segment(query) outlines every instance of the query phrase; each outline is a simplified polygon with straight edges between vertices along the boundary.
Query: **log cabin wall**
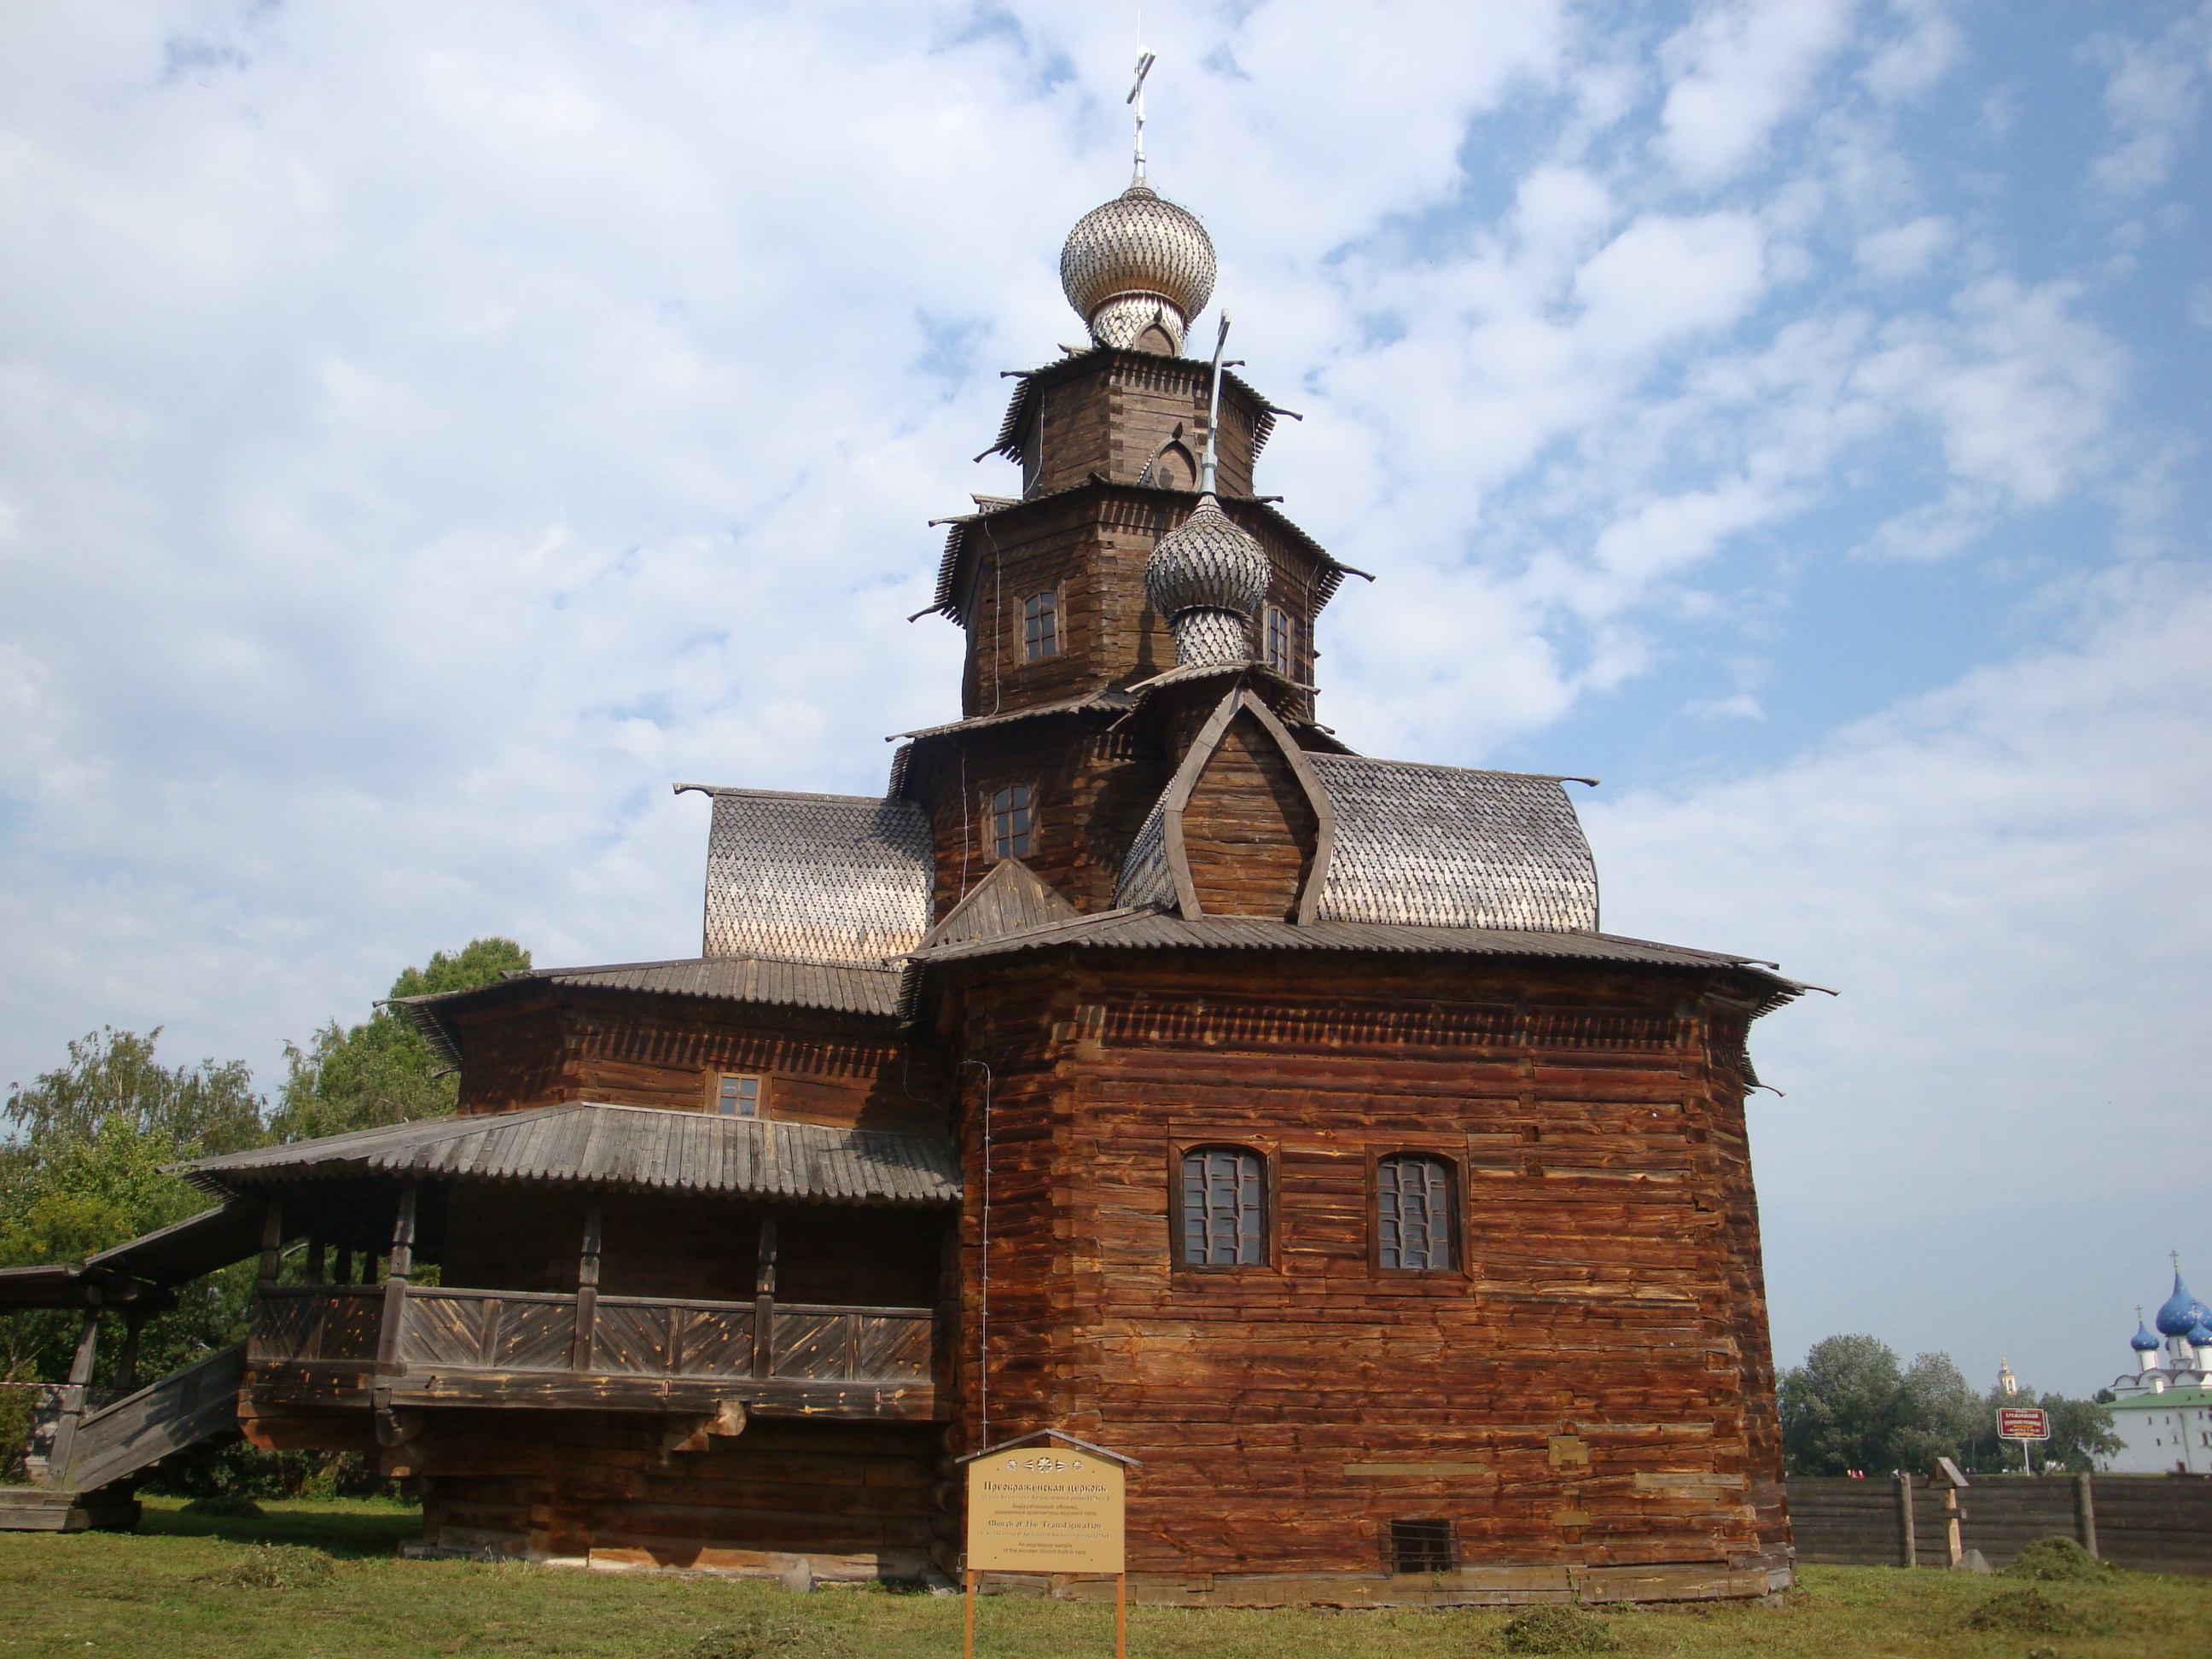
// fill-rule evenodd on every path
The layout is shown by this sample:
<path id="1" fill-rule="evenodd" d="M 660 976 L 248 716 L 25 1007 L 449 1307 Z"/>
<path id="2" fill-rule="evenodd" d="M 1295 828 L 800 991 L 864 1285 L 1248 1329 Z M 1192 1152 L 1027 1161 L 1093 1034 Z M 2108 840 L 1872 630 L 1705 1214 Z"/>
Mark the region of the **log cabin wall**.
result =
<path id="1" fill-rule="evenodd" d="M 763 1206 L 755 1201 L 701 1195 L 611 1192 L 602 1195 L 601 1295 L 750 1303 L 754 1297 Z M 938 1212 L 899 1207 L 791 1203 L 775 1205 L 779 1236 L 775 1296 L 781 1302 L 848 1306 L 932 1307 L 938 1302 L 943 1218 Z M 586 1196 L 580 1189 L 504 1183 L 456 1182 L 445 1190 L 440 1271 L 444 1285 L 479 1289 L 571 1293 L 577 1289 Z"/>
<path id="2" fill-rule="evenodd" d="M 1717 1012 L 1723 1049 L 1739 1040 L 1736 1011 L 1707 1003 L 1705 976 L 1316 956 L 1156 957 L 1148 952 L 975 968 L 946 1009 L 956 1039 L 992 1067 L 988 1408 L 976 1365 L 978 1282 L 985 1272 L 979 1086 L 963 1090 L 966 1295 L 959 1353 L 963 1437 L 973 1446 L 1051 1424 L 1145 1460 L 1130 1505 L 1131 1571 L 1181 1581 L 1207 1574 L 1377 1573 L 1391 1520 L 1448 1520 L 1463 1568 L 1627 1570 L 1673 1575 L 1733 1585 L 1787 1565 L 1765 1322 L 1739 1077 L 1711 1063 Z M 1248 1268 L 1188 1269 L 1172 1257 L 1170 1191 L 1180 1152 L 1204 1144 L 1248 1146 L 1266 1159 L 1272 1190 L 1265 1262 Z M 1451 1168 L 1463 1231 L 1455 1271 L 1388 1272 L 1376 1255 L 1376 1159 L 1392 1152 L 1428 1152 Z"/>
<path id="3" fill-rule="evenodd" d="M 425 1541 L 450 1549 L 605 1566 L 708 1568 L 751 1573 L 783 1571 L 804 1554 L 815 1577 L 833 1579 L 914 1578 L 924 1572 L 930 1540 L 937 1431 L 932 1425 L 756 1420 L 737 1437 L 709 1437 L 703 1450 L 670 1450 L 668 1425 L 656 1418 L 602 1413 L 458 1410 L 436 1413 L 420 1439 Z"/>
<path id="4" fill-rule="evenodd" d="M 1116 483 L 1134 483 L 1165 444 L 1178 442 L 1194 459 L 1202 456 L 1208 418 L 1211 363 L 1193 359 L 1120 351 L 1085 358 L 1067 369 L 1039 374 L 1027 394 L 1034 405 L 1024 439 L 1025 495 L 1035 496 L 1071 489 L 1097 474 Z M 1233 381 L 1224 381 L 1218 462 L 1220 491 L 1227 495 L 1250 495 L 1253 489 L 1255 431 L 1263 410 L 1255 398 Z M 1174 488 L 1194 489 L 1194 477 L 1187 473 Z"/>
<path id="5" fill-rule="evenodd" d="M 705 1111 L 715 1079 L 725 1072 L 754 1073 L 768 1078 L 769 1115 L 783 1121 L 894 1131 L 942 1133 L 947 1087 L 939 1058 L 926 1050 L 910 1054 L 889 1020 L 698 999 L 524 985 L 514 998 L 458 1013 L 464 1056 L 459 1107 L 464 1113 L 507 1111 L 575 1100 Z"/>
<path id="6" fill-rule="evenodd" d="M 987 875 L 993 862 L 989 800 L 994 791 L 1012 783 L 1027 784 L 1034 791 L 1035 815 L 1028 867 L 1081 911 L 1108 908 L 1129 844 L 1169 777 L 1157 747 L 1130 732 L 1107 731 L 1103 717 L 1071 715 L 955 735 L 930 742 L 910 768 L 907 792 L 930 812 L 936 863 L 935 918 L 940 919 Z"/>
<path id="7" fill-rule="evenodd" d="M 1196 503 L 1191 494 L 1125 487 L 1095 487 L 991 513 L 966 527 L 968 570 L 961 611 L 967 622 L 961 708 L 964 719 L 1002 714 L 1139 682 L 1176 666 L 1172 633 L 1146 599 L 1145 566 L 1158 540 L 1186 519 Z M 1272 569 L 1267 602 L 1290 613 L 1297 638 L 1291 678 L 1309 681 L 1312 672 L 1312 629 L 1322 562 L 1265 512 L 1232 498 L 1224 509 L 1262 544 Z M 1024 602 L 1049 588 L 1059 607 L 1060 651 L 1032 660 L 1026 654 Z M 1251 648 L 1265 650 L 1256 618 Z"/>

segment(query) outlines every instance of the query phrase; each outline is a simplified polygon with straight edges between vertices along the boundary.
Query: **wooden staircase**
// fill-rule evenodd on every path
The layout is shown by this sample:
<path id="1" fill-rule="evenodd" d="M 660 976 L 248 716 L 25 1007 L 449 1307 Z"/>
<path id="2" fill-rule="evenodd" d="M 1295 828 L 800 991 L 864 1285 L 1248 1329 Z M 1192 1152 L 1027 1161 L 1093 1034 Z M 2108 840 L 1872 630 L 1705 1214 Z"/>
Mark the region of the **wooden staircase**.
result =
<path id="1" fill-rule="evenodd" d="M 125 1483 L 167 1456 L 236 1434 L 239 1393 L 244 1378 L 246 1345 L 242 1342 L 216 1352 L 182 1370 L 88 1414 L 65 1399 L 43 1485 L 0 1488 L 0 1529 L 70 1531 L 135 1526 L 139 1508 Z M 83 1390 L 71 1391 L 80 1403 Z"/>

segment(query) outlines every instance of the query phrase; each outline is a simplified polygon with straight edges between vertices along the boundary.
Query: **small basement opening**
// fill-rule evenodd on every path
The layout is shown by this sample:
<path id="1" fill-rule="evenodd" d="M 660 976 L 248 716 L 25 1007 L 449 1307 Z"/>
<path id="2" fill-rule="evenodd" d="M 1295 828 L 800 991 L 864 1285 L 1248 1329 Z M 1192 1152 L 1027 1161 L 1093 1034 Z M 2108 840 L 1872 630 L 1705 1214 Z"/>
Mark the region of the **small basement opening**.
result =
<path id="1" fill-rule="evenodd" d="M 1387 1565 L 1395 1574 L 1447 1572 L 1455 1569 L 1450 1521 L 1439 1519 L 1397 1519 L 1389 1522 L 1386 1541 Z"/>

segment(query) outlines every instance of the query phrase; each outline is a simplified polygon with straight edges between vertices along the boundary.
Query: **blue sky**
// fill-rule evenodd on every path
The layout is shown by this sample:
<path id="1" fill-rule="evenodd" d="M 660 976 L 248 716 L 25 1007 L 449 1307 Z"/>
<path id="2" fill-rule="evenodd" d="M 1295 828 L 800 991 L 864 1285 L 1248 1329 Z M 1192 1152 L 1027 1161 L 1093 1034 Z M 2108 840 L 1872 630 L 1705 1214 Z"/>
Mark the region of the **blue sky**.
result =
<path id="1" fill-rule="evenodd" d="M 2205 467 L 2212 322 L 2206 118 L 2212 9 L 2180 4 L 1328 5 L 1155 8 L 1149 139 L 1155 182 L 1209 223 L 1249 378 L 1295 409 L 1264 459 L 1261 486 L 1346 561 L 1370 570 L 1323 618 L 1323 714 L 1365 753 L 1601 775 L 1584 803 L 1614 930 L 1760 954 L 1837 990 L 1765 1023 L 1753 1117 L 1778 1358 L 1843 1328 L 2081 1393 L 2121 1367 L 2134 1303 L 2160 1300 L 2169 1248 L 2212 1277 L 2203 1215 L 2212 619 Z M 924 605 L 943 516 L 1007 474 L 968 460 L 997 428 L 1008 368 L 1044 361 L 1080 331 L 1055 282 L 1066 228 L 1124 182 L 1133 13 L 1097 6 L 16 6 L 0 17 L 0 1078 L 28 1079 L 89 1027 L 163 1025 L 173 1057 L 243 1055 L 273 1087 L 284 1040 L 364 1012 L 401 966 L 483 932 L 512 933 L 545 963 L 650 959 L 696 950 L 703 809 L 669 781 L 879 789 L 891 733 L 955 712 L 957 639 Z"/>

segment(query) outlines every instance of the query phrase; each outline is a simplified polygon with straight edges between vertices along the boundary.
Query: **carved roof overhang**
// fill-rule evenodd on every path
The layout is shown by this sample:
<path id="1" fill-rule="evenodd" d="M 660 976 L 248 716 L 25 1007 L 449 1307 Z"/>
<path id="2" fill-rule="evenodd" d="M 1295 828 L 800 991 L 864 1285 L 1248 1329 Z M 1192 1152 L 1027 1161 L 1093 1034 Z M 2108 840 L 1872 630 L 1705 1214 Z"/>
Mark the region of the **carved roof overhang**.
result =
<path id="1" fill-rule="evenodd" d="M 932 605 L 909 618 L 939 613 L 965 627 L 975 526 L 989 523 L 993 535 L 1015 536 L 1026 516 L 1040 517 L 1090 496 L 1100 502 L 1099 520 L 1103 528 L 1165 533 L 1195 511 L 1200 495 L 1147 484 L 1114 483 L 1096 475 L 1085 483 L 1015 502 L 985 497 L 977 512 L 937 522 L 950 525 Z M 1265 497 L 1218 496 L 1219 504 L 1233 520 L 1266 542 L 1272 538 L 1314 560 L 1321 573 L 1312 585 L 1310 619 L 1319 616 L 1348 574 L 1372 581 L 1370 574 L 1340 562 Z"/>
<path id="2" fill-rule="evenodd" d="M 270 1183 L 390 1176 L 538 1183 L 810 1200 L 855 1204 L 947 1205 L 959 1201 L 962 1178 L 957 1152 L 946 1137 L 728 1117 L 702 1112 L 590 1103 L 572 1103 L 514 1111 L 427 1119 L 183 1163 L 173 1167 L 201 1189 L 223 1195 Z"/>
<path id="3" fill-rule="evenodd" d="M 1104 366 L 1155 382 L 1165 378 L 1181 379 L 1199 392 L 1208 387 L 1212 368 L 1208 361 L 1102 346 L 1075 352 L 1034 369 L 1004 372 L 1018 382 L 994 445 L 975 458 L 979 461 L 996 453 L 1019 465 L 1025 460 L 1024 441 L 1037 396 L 1046 390 Z M 1278 415 L 1302 417 L 1272 403 L 1232 372 L 1223 371 L 1224 401 L 1240 409 L 1253 427 L 1252 457 L 1255 462 L 1271 434 Z"/>

